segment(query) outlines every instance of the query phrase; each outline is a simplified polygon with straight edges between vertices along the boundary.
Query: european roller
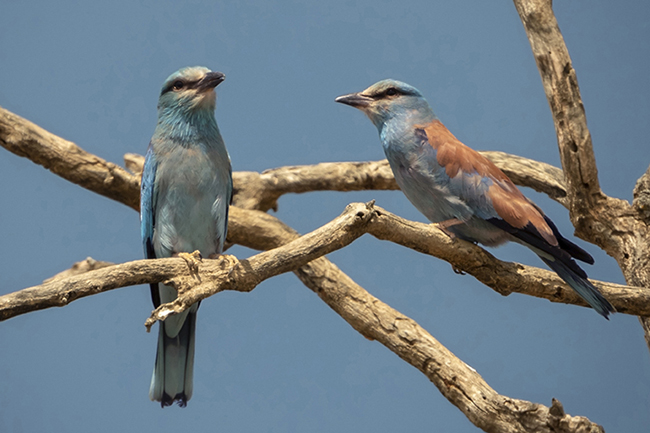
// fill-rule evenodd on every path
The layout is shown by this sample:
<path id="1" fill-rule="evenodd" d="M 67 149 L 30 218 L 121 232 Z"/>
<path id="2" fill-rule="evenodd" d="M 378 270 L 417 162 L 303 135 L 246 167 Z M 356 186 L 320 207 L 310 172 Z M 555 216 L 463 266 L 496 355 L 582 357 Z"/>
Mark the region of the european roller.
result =
<path id="1" fill-rule="evenodd" d="M 337 97 L 336 101 L 357 108 L 366 114 L 378 130 L 383 148 L 398 185 L 412 204 L 432 222 L 437 224 L 449 236 L 488 246 L 497 246 L 507 241 L 514 241 L 531 249 L 596 311 L 606 318 L 615 309 L 592 284 L 574 259 L 593 264 L 594 260 L 587 252 L 562 236 L 552 221 L 533 202 L 526 198 L 507 176 L 489 160 L 457 139 L 442 123 L 417 89 L 402 82 L 388 79 L 379 82 L 360 92 Z"/>
<path id="2" fill-rule="evenodd" d="M 216 121 L 214 112 L 216 103 L 215 87 L 225 79 L 225 74 L 202 67 L 186 67 L 172 74 L 165 81 L 158 102 L 158 121 L 146 154 L 141 185 L 141 234 L 146 258 L 169 257 L 198 250 L 203 257 L 215 258 L 222 252 L 227 229 L 228 211 L 232 195 L 232 180 L 230 159 Z M 199 307 L 198 302 L 181 314 L 170 316 L 160 324 L 156 358 L 149 394 L 151 401 L 160 401 L 162 407 L 171 405 L 175 400 L 183 408 L 192 396 L 196 314 Z M 176 289 L 162 284 L 151 284 L 151 292 L 154 308 L 177 298 Z"/>

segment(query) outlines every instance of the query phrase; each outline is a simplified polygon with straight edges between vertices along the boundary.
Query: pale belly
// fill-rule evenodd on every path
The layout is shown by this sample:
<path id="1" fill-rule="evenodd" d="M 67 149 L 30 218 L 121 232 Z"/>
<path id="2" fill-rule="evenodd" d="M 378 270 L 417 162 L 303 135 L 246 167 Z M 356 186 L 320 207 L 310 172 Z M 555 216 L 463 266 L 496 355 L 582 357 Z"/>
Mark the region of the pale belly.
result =
<path id="1" fill-rule="evenodd" d="M 180 252 L 191 252 L 198 249 L 204 257 L 221 252 L 225 236 L 227 212 L 230 194 L 229 174 L 218 170 L 217 161 L 212 160 L 205 153 L 186 151 L 178 156 L 169 158 L 158 169 L 156 184 L 158 188 L 153 239 L 154 250 L 157 257 L 167 257 Z"/>

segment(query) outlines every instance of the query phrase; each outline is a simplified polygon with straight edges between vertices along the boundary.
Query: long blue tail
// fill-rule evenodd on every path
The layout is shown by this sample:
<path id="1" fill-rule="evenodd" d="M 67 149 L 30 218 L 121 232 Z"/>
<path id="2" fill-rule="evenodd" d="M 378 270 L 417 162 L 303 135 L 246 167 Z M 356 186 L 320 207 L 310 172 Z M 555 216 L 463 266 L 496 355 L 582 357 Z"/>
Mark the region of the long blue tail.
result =
<path id="1" fill-rule="evenodd" d="M 540 258 L 570 286 L 596 311 L 608 320 L 609 314 L 615 312 L 614 308 L 610 303 L 598 290 L 592 283 L 588 281 L 586 274 L 582 270 L 576 263 L 572 261 L 572 265 L 578 270 L 582 271 L 582 275 L 558 259 L 552 260 L 540 256 Z"/>
<path id="2" fill-rule="evenodd" d="M 149 395 L 151 400 L 161 402 L 161 407 L 170 406 L 176 400 L 180 407 L 185 407 L 192 395 L 193 387 L 193 373 L 195 338 L 196 312 L 190 311 L 177 334 L 173 337 L 168 336 L 166 330 L 166 322 L 161 321 L 159 327 L 158 347 L 156 356 L 155 367 L 153 372 Z"/>

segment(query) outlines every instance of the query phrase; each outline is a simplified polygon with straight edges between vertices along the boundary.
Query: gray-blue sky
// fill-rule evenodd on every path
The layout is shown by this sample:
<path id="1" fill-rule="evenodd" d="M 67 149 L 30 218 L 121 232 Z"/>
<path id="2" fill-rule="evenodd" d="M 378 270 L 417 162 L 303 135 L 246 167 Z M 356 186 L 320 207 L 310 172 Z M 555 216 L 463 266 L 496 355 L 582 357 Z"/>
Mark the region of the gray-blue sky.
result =
<path id="1" fill-rule="evenodd" d="M 125 152 L 144 152 L 155 125 L 157 95 L 164 78 L 182 66 L 203 65 L 226 73 L 228 79 L 218 87 L 217 117 L 236 170 L 260 170 L 285 165 L 384 158 L 375 129 L 358 111 L 333 103 L 335 96 L 362 89 L 381 78 L 396 78 L 418 87 L 453 133 L 473 148 L 502 150 L 558 165 L 559 161 L 552 120 L 525 34 L 512 3 L 476 1 L 393 1 L 249 2 L 4 2 L 0 22 L 0 105 L 108 160 L 120 163 Z M 263 283 L 251 294 L 223 293 L 203 303 L 199 314 L 194 397 L 186 409 L 162 409 L 147 398 L 156 342 L 155 333 L 145 334 L 143 323 L 151 309 L 147 287 L 128 288 L 78 301 L 67 307 L 32 313 L 0 324 L 0 431 L 142 431 L 184 429 L 203 431 L 477 431 L 463 415 L 445 400 L 424 376 L 379 344 L 362 338 L 290 274 Z M 446 263 L 367 236 L 329 257 L 370 292 L 420 323 L 504 395 L 549 404 L 552 396 L 562 401 L 568 413 L 587 416 L 611 431 L 642 432 L 650 423 L 650 360 L 637 319 L 619 313 L 608 323 L 591 310 L 515 295 L 504 299 L 468 276 L 455 275 Z M 649 6 L 643 1 L 602 2 L 555 2 L 556 13 L 576 68 L 605 193 L 626 199 L 649 162 Z M 26 160 L 0 150 L 1 294 L 33 285 L 88 256 L 118 262 L 141 258 L 138 215 L 132 210 L 74 186 Z M 312 230 L 339 214 L 348 202 L 377 199 L 378 204 L 408 219 L 424 220 L 399 192 L 317 193 L 281 198 L 278 216 L 301 232 Z M 598 261 L 586 270 L 595 279 L 624 282 L 616 263 L 594 246 L 585 245 Z M 526 191 L 568 235 L 572 232 L 566 210 L 542 196 Z M 518 245 L 492 250 L 498 257 L 540 266 L 541 262 Z M 252 251 L 236 247 L 230 251 L 244 258 Z"/>

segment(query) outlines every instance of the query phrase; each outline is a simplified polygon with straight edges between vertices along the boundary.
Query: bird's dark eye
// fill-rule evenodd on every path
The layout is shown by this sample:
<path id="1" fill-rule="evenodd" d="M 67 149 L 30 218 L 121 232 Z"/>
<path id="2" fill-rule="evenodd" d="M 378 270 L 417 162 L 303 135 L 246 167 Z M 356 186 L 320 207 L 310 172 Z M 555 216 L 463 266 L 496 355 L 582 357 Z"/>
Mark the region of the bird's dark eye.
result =
<path id="1" fill-rule="evenodd" d="M 173 83 L 173 89 L 176 90 L 180 90 L 184 87 L 184 83 L 182 81 L 178 80 Z"/>
<path id="2" fill-rule="evenodd" d="M 397 94 L 398 94 L 398 92 L 396 88 L 393 87 L 386 89 L 385 94 L 388 96 L 393 96 Z"/>

